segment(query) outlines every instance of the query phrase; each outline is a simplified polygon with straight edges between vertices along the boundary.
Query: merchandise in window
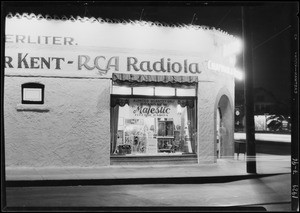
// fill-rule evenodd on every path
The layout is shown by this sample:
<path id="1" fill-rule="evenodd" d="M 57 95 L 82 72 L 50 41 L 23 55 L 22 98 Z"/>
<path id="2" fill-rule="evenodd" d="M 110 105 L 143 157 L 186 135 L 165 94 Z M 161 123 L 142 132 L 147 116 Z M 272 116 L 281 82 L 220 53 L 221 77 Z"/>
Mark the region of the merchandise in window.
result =
<path id="1" fill-rule="evenodd" d="M 196 114 L 195 99 L 188 100 L 166 99 L 131 98 L 124 101 L 116 101 L 124 104 L 117 104 L 111 108 L 112 129 L 111 130 L 112 134 L 111 153 L 113 155 L 180 155 L 190 153 L 195 153 L 196 129 Z"/>

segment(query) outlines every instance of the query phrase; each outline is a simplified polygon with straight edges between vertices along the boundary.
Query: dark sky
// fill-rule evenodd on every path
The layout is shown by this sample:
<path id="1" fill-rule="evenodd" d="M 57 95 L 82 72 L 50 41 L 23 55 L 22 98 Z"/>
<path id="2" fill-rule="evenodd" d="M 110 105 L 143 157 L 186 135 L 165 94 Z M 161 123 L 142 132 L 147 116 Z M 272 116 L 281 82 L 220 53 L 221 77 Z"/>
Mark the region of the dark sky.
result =
<path id="1" fill-rule="evenodd" d="M 273 93 L 278 100 L 286 102 L 290 102 L 291 88 L 291 76 L 293 47 L 292 38 L 292 21 L 298 21 L 296 11 L 298 11 L 298 5 L 296 1 L 287 3 L 285 1 L 279 2 L 266 2 L 251 4 L 244 2 L 200 2 L 190 1 L 174 2 L 170 1 L 134 2 L 125 1 L 119 2 L 84 1 L 56 2 L 38 2 L 14 1 L 5 5 L 5 12 L 17 12 L 38 13 L 62 16 L 77 16 L 97 17 L 115 19 L 154 21 L 169 23 L 178 23 L 202 25 L 218 28 L 238 37 L 242 38 L 242 16 L 241 11 L 242 6 L 252 6 L 252 14 L 251 18 L 252 22 L 253 42 L 253 59 L 254 87 L 263 87 Z M 242 53 L 239 58 L 237 66 L 241 68 L 243 67 Z M 236 82 L 236 89 L 243 89 L 243 83 L 241 82 Z"/>
<path id="2" fill-rule="evenodd" d="M 254 86 L 261 86 L 272 91 L 275 96 L 283 101 L 287 101 L 290 100 L 292 65 L 293 48 L 292 35 L 292 12 L 287 4 L 279 4 L 266 7 L 257 7 L 253 12 L 253 34 L 253 58 L 254 80 Z"/>

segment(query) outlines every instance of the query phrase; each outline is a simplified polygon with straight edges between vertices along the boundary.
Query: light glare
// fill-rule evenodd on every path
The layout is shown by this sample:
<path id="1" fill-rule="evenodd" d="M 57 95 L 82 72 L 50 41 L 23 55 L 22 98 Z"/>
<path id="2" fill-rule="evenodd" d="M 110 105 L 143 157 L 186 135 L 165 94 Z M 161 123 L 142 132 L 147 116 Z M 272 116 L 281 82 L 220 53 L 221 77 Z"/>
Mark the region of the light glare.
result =
<path id="1" fill-rule="evenodd" d="M 235 69 L 234 72 L 235 79 L 236 78 L 239 80 L 243 80 L 244 78 L 244 73 L 242 71 Z"/>

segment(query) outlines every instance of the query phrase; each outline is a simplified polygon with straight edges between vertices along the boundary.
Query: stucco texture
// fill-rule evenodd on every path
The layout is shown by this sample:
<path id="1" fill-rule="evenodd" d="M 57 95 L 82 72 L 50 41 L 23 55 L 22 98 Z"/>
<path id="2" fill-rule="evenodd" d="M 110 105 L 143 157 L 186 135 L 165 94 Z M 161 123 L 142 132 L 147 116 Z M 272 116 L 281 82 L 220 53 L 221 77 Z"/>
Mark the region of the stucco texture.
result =
<path id="1" fill-rule="evenodd" d="M 83 79 L 27 77 L 5 77 L 4 108 L 5 148 L 5 160 L 6 166 L 17 167 L 29 167 L 52 166 L 60 167 L 67 166 L 102 166 L 109 165 L 110 149 L 110 79 Z M 29 105 L 21 104 L 21 85 L 28 82 L 38 82 L 45 85 L 45 100 L 44 105 Z M 35 109 L 45 109 L 44 113 Z"/>
<path id="2" fill-rule="evenodd" d="M 211 97 L 215 95 L 215 86 L 214 82 L 200 82 L 198 92 L 198 163 L 212 163 L 214 160 L 214 142 L 213 144 L 214 138 L 214 109 L 212 106 L 214 101 Z"/>
<path id="3" fill-rule="evenodd" d="M 215 74 L 215 78 L 214 81 L 200 81 L 198 85 L 198 112 L 197 110 L 198 118 L 198 163 L 212 163 L 216 162 L 216 144 L 217 132 L 216 128 L 217 122 L 216 115 L 217 109 L 219 106 L 221 97 L 226 97 L 228 98 L 228 105 L 222 107 L 226 109 L 226 119 L 224 116 L 224 121 L 228 136 L 226 144 L 223 145 L 222 155 L 228 157 L 233 157 L 233 149 L 234 141 L 233 137 L 234 131 L 234 118 L 233 114 L 234 108 L 234 79 L 221 74 Z M 222 104 L 227 104 L 223 101 Z"/>

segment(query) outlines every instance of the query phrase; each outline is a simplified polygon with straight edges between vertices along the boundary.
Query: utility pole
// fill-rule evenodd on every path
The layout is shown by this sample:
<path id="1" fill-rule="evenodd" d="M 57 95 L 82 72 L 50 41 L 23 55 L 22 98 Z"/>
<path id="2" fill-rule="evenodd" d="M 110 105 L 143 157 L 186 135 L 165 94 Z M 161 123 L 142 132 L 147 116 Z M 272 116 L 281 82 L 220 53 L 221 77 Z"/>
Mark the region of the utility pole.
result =
<path id="1" fill-rule="evenodd" d="M 253 88 L 253 68 L 252 57 L 253 49 L 252 34 L 251 11 L 251 6 L 242 6 L 242 21 L 243 39 L 244 43 L 243 58 L 243 63 L 245 74 L 244 94 L 245 100 L 245 107 L 246 129 L 246 145 L 247 161 L 246 163 L 247 173 L 256 173 L 256 159 L 255 136 L 254 113 Z"/>

